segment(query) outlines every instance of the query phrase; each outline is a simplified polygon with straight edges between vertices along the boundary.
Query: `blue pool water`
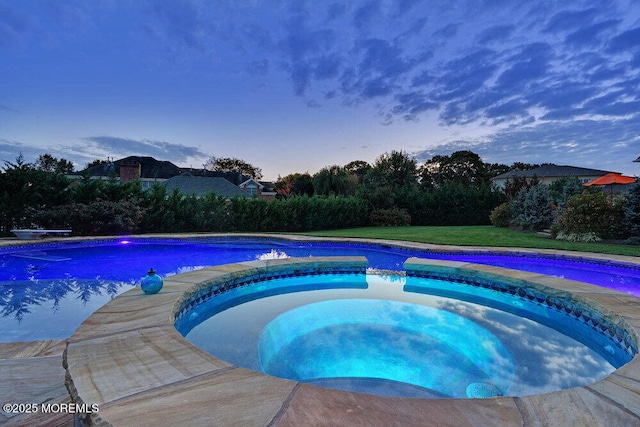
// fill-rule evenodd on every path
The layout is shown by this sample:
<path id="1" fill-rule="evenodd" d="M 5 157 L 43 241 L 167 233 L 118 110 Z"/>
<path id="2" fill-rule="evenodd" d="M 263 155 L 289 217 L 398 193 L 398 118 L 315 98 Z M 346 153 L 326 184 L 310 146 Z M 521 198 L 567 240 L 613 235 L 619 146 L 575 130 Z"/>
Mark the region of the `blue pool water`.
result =
<path id="1" fill-rule="evenodd" d="M 596 382 L 630 360 L 631 356 L 615 342 L 562 312 L 554 311 L 509 295 L 454 282 L 414 277 L 335 274 L 275 279 L 251 284 L 229 290 L 189 309 L 176 322 L 177 329 L 189 340 L 213 355 L 238 366 L 280 377 L 338 389 L 407 397 L 487 397 L 499 395 L 520 396 L 554 391 Z M 437 288 L 459 289 L 468 296 L 465 300 L 435 295 L 430 291 Z M 487 299 L 488 293 L 495 304 L 491 308 L 469 300 Z"/>
<path id="2" fill-rule="evenodd" d="M 0 249 L 0 342 L 7 342 L 67 338 L 91 313 L 117 295 L 135 286 L 152 266 L 160 275 L 166 276 L 209 266 L 253 260 L 263 258 L 354 255 L 367 256 L 370 267 L 385 270 L 401 270 L 406 259 L 413 256 L 475 262 L 548 274 L 592 283 L 640 296 L 640 270 L 626 266 L 571 261 L 567 259 L 533 258 L 524 256 L 450 253 L 430 253 L 383 246 L 326 242 L 305 243 L 281 239 L 233 238 L 204 238 L 187 240 L 147 239 L 111 240 L 113 241 L 37 245 L 28 247 Z"/>

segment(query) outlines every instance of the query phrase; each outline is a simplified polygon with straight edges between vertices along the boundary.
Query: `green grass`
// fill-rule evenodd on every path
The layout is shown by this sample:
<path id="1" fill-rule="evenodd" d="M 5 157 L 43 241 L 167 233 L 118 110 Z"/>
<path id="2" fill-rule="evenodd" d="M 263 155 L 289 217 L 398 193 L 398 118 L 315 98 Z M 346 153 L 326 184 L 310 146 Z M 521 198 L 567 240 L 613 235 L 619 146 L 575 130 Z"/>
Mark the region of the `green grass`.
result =
<path id="1" fill-rule="evenodd" d="M 554 249 L 634 256 L 640 256 L 640 246 L 636 246 L 611 243 L 583 243 L 560 241 L 541 236 L 535 233 L 521 232 L 509 229 L 490 226 L 403 226 L 399 227 L 370 227 L 302 233 L 306 235 L 326 237 L 352 237 L 374 239 L 386 239 L 438 244 L 466 246 L 482 246 L 515 247 L 541 249 Z"/>

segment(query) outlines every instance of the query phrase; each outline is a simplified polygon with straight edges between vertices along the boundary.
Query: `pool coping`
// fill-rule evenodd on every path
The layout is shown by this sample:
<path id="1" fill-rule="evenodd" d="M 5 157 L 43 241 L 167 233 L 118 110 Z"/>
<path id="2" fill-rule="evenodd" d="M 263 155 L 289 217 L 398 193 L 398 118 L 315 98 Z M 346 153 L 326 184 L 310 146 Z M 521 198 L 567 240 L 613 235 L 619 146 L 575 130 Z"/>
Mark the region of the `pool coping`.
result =
<path id="1" fill-rule="evenodd" d="M 167 277 L 162 291 L 155 295 L 146 295 L 138 288 L 125 292 L 98 310 L 81 325 L 68 341 L 62 362 L 66 370 L 66 384 L 72 399 L 82 411 L 76 415 L 91 425 L 204 425 L 213 423 L 217 425 L 458 425 L 640 425 L 640 356 L 595 384 L 540 395 L 483 399 L 420 399 L 387 397 L 334 390 L 277 378 L 234 366 L 210 355 L 184 339 L 174 326 L 176 315 L 185 301 L 206 291 L 213 282 L 240 280 L 252 275 L 293 274 L 307 270 L 342 269 L 350 265 L 361 269 L 367 260 L 362 257 L 315 257 L 309 258 L 264 260 L 218 266 Z M 637 344 L 640 327 L 640 300 L 614 290 L 539 274 L 469 263 L 412 258 L 409 263 L 411 269 L 436 268 L 473 274 L 507 276 L 510 280 L 575 295 L 605 309 L 630 326 Z M 99 411 L 91 410 L 94 403 Z"/>

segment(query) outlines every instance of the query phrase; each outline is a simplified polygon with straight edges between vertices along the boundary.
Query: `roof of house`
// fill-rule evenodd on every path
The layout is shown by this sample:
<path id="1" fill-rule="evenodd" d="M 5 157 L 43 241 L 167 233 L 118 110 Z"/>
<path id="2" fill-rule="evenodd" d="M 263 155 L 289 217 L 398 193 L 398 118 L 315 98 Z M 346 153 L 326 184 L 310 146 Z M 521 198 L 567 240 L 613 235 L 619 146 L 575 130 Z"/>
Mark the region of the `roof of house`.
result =
<path id="1" fill-rule="evenodd" d="M 548 177 L 580 176 L 602 176 L 612 172 L 613 171 L 608 171 L 593 169 L 570 166 L 563 166 L 551 164 L 546 164 L 537 168 L 528 170 L 515 170 L 509 171 L 492 178 L 494 180 L 515 177 L 520 177 L 531 178 L 535 176 L 539 178 Z"/>
<path id="2" fill-rule="evenodd" d="M 219 171 L 211 171 L 204 169 L 184 168 L 180 168 L 182 176 L 190 176 L 213 177 L 218 177 L 223 178 L 232 183 L 236 185 L 240 185 L 248 178 L 239 172 Z"/>
<path id="3" fill-rule="evenodd" d="M 85 170 L 91 176 L 108 176 L 112 174 L 119 176 L 121 164 L 134 164 L 139 163 L 141 166 L 141 178 L 150 178 L 167 179 L 181 174 L 181 169 L 174 164 L 168 161 L 159 161 L 152 157 L 144 156 L 130 156 L 125 158 L 95 166 Z"/>
<path id="4" fill-rule="evenodd" d="M 247 197 L 247 193 L 237 186 L 225 179 L 220 177 L 183 176 L 176 176 L 167 180 L 165 184 L 168 191 L 172 191 L 176 188 L 182 192 L 189 195 L 194 194 L 197 196 L 212 192 L 219 196 L 228 197 Z"/>

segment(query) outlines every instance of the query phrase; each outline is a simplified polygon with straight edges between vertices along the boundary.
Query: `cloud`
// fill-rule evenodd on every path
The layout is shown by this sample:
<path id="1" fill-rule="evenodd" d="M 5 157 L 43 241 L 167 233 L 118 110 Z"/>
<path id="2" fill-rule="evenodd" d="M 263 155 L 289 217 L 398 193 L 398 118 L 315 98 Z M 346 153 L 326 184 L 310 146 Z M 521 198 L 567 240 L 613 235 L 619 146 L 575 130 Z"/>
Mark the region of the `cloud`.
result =
<path id="1" fill-rule="evenodd" d="M 480 45 L 484 45 L 494 43 L 502 42 L 507 40 L 515 30 L 515 26 L 513 25 L 503 24 L 505 25 L 497 25 L 493 26 L 481 31 L 481 32 L 478 36 L 477 43 Z"/>
<path id="2" fill-rule="evenodd" d="M 429 159 L 436 154 L 448 154 L 460 150 L 470 150 L 480 155 L 485 162 L 511 164 L 516 161 L 531 163 L 553 162 L 557 164 L 576 165 L 620 172 L 635 159 L 640 151 L 640 141 L 637 137 L 640 132 L 640 123 L 631 117 L 626 119 L 576 120 L 564 122 L 550 122 L 528 126 L 510 127 L 494 133 L 478 138 L 453 141 L 413 153 L 416 159 L 421 162 Z"/>
<path id="3" fill-rule="evenodd" d="M 10 112 L 15 113 L 19 111 L 7 106 L 3 105 L 0 104 L 0 112 Z"/>
<path id="4" fill-rule="evenodd" d="M 596 46 L 602 43 L 602 34 L 608 30 L 613 30 L 622 21 L 617 19 L 613 19 L 580 28 L 566 36 L 565 41 L 568 45 L 580 47 Z"/>
<path id="5" fill-rule="evenodd" d="M 176 3 L 171 1 L 159 0 L 152 3 L 151 10 L 161 23 L 167 37 L 172 40 L 185 47 L 201 50 L 203 49 L 203 43 L 201 39 L 203 27 L 203 23 L 195 6 L 192 2 L 186 1 Z"/>
<path id="6" fill-rule="evenodd" d="M 4 162 L 15 163 L 18 156 L 22 155 L 26 163 L 34 163 L 40 155 L 49 154 L 58 158 L 63 158 L 72 162 L 76 167 L 96 158 L 86 159 L 81 156 L 76 156 L 73 152 L 62 146 L 54 147 L 46 147 L 46 148 L 29 145 L 18 141 L 5 139 L 0 138 L 0 162 Z"/>
<path id="7" fill-rule="evenodd" d="M 91 136 L 83 139 L 92 146 L 87 148 L 74 147 L 76 150 L 86 152 L 95 150 L 115 156 L 126 156 L 135 154 L 152 156 L 161 159 L 171 159 L 177 162 L 181 162 L 193 157 L 206 157 L 207 155 L 195 147 L 191 147 L 167 142 L 144 139 L 145 140 L 138 140 L 108 136 Z"/>
<path id="8" fill-rule="evenodd" d="M 87 62 L 112 66 L 121 70 L 146 70 L 160 83 L 176 81 L 175 73 L 190 73 L 203 84 L 223 82 L 229 75 L 250 87 L 280 88 L 283 83 L 302 105 L 316 109 L 319 100 L 332 99 L 330 104 L 350 108 L 372 108 L 387 125 L 403 120 L 414 121 L 434 120 L 433 126 L 449 126 L 453 134 L 473 127 L 485 136 L 481 144 L 507 149 L 498 142 L 514 134 L 532 143 L 551 134 L 551 129 L 562 129 L 578 140 L 575 130 L 598 132 L 601 139 L 610 136 L 605 126 L 585 126 L 588 121 L 626 128 L 627 143 L 632 144 L 640 98 L 640 30 L 637 11 L 622 2 L 602 3 L 579 1 L 568 6 L 560 2 L 519 2 L 490 0 L 464 3 L 464 7 L 451 7 L 451 2 L 408 0 L 388 1 L 370 0 L 319 2 L 294 0 L 247 2 L 203 2 L 198 0 L 138 2 L 14 2 L 0 0 L 0 50 L 36 46 L 31 55 L 51 58 L 66 49 L 82 59 L 72 65 L 86 66 Z M 138 150 L 154 157 L 182 159 L 203 155 L 199 149 L 166 142 L 99 136 L 85 139 L 89 146 L 73 145 L 68 149 L 80 158 Z M 73 67 L 78 76 L 108 75 L 104 69 Z M 90 56 L 97 40 L 106 49 L 105 40 L 113 41 L 113 51 L 100 50 L 100 59 Z M 88 42 L 78 36 L 89 29 L 95 30 Z M 0 105 L 2 118 L 13 109 Z M 122 64 L 106 64 L 115 58 L 124 58 Z M 14 98 L 5 98 L 0 103 L 15 105 Z M 559 133 L 557 149 L 567 143 Z M 462 146 L 477 141 L 451 141 Z M 28 104 L 20 102 L 20 109 L 27 111 Z M 107 82 L 106 76 L 94 80 Z M 79 29 L 70 28 L 76 21 Z"/>
<path id="9" fill-rule="evenodd" d="M 423 93 L 418 91 L 414 91 L 397 95 L 396 99 L 397 103 L 391 110 L 392 114 L 402 115 L 405 120 L 415 120 L 420 114 L 429 110 L 437 110 L 440 105 L 436 102 L 432 101 L 428 96 Z"/>
<path id="10" fill-rule="evenodd" d="M 14 162 L 17 157 L 21 154 L 26 158 L 30 158 L 32 155 L 36 155 L 31 151 L 36 151 L 30 147 L 23 144 L 17 141 L 9 140 L 0 138 L 0 160 L 3 162 Z"/>
<path id="11" fill-rule="evenodd" d="M 366 75 L 377 74 L 384 78 L 397 78 L 404 74 L 412 68 L 414 64 L 403 57 L 403 51 L 401 47 L 392 44 L 386 40 L 374 39 L 367 39 L 362 44 L 360 49 L 363 55 L 359 65 L 360 75 Z"/>
<path id="12" fill-rule="evenodd" d="M 330 4 L 327 8 L 327 20 L 331 21 L 340 18 L 346 14 L 348 10 L 348 5 L 344 3 L 340 2 Z"/>
<path id="13" fill-rule="evenodd" d="M 400 16 L 404 16 L 405 15 L 409 12 L 413 10 L 416 5 L 420 3 L 420 0 L 398 0 L 395 2 L 397 5 L 397 12 Z"/>
<path id="14" fill-rule="evenodd" d="M 640 28 L 633 28 L 635 29 L 628 30 L 621 33 L 611 39 L 609 45 L 609 51 L 613 53 L 617 53 L 629 51 L 636 51 L 640 50 Z"/>
<path id="15" fill-rule="evenodd" d="M 458 59 L 453 60 L 449 62 L 444 66 L 442 76 L 435 83 L 435 98 L 444 101 L 451 101 L 457 98 L 462 97 L 468 98 L 473 96 L 475 92 L 485 86 L 487 81 L 493 78 L 499 67 L 494 62 L 494 52 L 488 49 L 481 49 Z"/>
<path id="16" fill-rule="evenodd" d="M 560 32 L 566 32 L 583 26 L 590 23 L 598 15 L 598 10 L 594 8 L 584 10 L 562 11 L 554 15 L 549 21 L 544 31 L 545 32 L 555 33 Z"/>
<path id="17" fill-rule="evenodd" d="M 315 58 L 313 62 L 313 75 L 316 79 L 321 80 L 334 79 L 339 75 L 342 59 L 336 54 L 330 54 L 328 55 L 321 55 Z"/>
<path id="18" fill-rule="evenodd" d="M 376 17 L 376 16 L 380 14 L 380 2 L 377 0 L 372 0 L 367 2 L 362 6 L 356 9 L 353 16 L 353 25 L 358 29 L 362 30 L 369 26 Z"/>
<path id="19" fill-rule="evenodd" d="M 248 73 L 253 76 L 266 76 L 269 72 L 269 59 L 263 59 L 250 62 L 247 68 Z"/>
<path id="20" fill-rule="evenodd" d="M 445 39 L 453 38 L 458 33 L 460 25 L 456 23 L 452 23 L 445 26 L 439 29 L 433 33 L 433 37 L 437 39 Z"/>
<path id="21" fill-rule="evenodd" d="M 486 120 L 493 125 L 535 120 L 536 116 L 545 120 L 563 120 L 593 113 L 582 105 L 601 94 L 613 92 L 605 85 L 624 84 L 634 93 L 629 78 L 631 73 L 623 62 L 640 64 L 640 53 L 630 59 L 609 57 L 613 53 L 622 52 L 634 45 L 639 30 L 619 30 L 622 19 L 612 19 L 606 10 L 594 7 L 586 9 L 544 11 L 549 18 L 542 19 L 542 9 L 507 4 L 491 12 L 478 8 L 476 13 L 512 13 L 521 17 L 522 22 L 469 27 L 462 21 L 438 18 L 446 9 L 433 6 L 428 15 L 416 8 L 414 1 L 403 2 L 394 10 L 379 1 L 369 1 L 352 8 L 340 7 L 336 3 L 326 8 L 326 13 L 334 22 L 350 17 L 354 33 L 344 29 L 317 27 L 307 15 L 288 25 L 286 43 L 289 59 L 287 69 L 297 95 L 311 94 L 320 81 L 325 82 L 323 94 L 330 97 L 342 97 L 342 104 L 356 107 L 372 99 L 380 100 L 386 124 L 392 122 L 394 116 L 413 121 L 430 111 L 438 111 L 438 116 L 445 125 L 463 125 Z M 390 28 L 380 32 L 379 19 L 390 21 L 407 8 L 414 12 L 410 25 L 416 26 L 416 32 Z M 618 115 L 634 108 L 633 100 L 614 100 L 600 112 Z M 431 21 L 431 45 L 419 52 L 414 47 Z M 444 55 L 439 52 L 461 36 L 468 41 Z M 584 49 L 601 46 L 606 43 L 610 51 L 604 55 L 589 50 L 575 51 L 575 46 Z M 533 109 L 543 110 L 534 115 Z M 439 39 L 444 45 L 438 48 Z"/>
<path id="22" fill-rule="evenodd" d="M 181 163 L 187 163 L 188 159 L 203 159 L 209 157 L 198 148 L 161 141 L 147 140 L 139 140 L 107 136 L 84 137 L 82 144 L 77 144 L 50 146 L 45 148 L 32 146 L 18 141 L 4 139 L 0 138 L 0 160 L 12 162 L 22 153 L 26 162 L 33 162 L 41 155 L 47 153 L 55 157 L 67 159 L 72 162 L 77 169 L 96 159 L 117 158 L 133 155 L 151 156 L 161 160 L 169 159 L 174 162 Z"/>
<path id="23" fill-rule="evenodd" d="M 296 95 L 302 96 L 311 84 L 315 69 L 318 75 L 325 77 L 327 72 L 336 73 L 331 66 L 329 56 L 324 56 L 333 44 L 334 40 L 334 34 L 329 28 L 314 29 L 308 25 L 308 18 L 306 14 L 298 13 L 287 20 L 286 36 L 277 43 L 280 50 L 284 55 L 284 69 L 288 71 L 290 79 L 293 83 Z"/>

